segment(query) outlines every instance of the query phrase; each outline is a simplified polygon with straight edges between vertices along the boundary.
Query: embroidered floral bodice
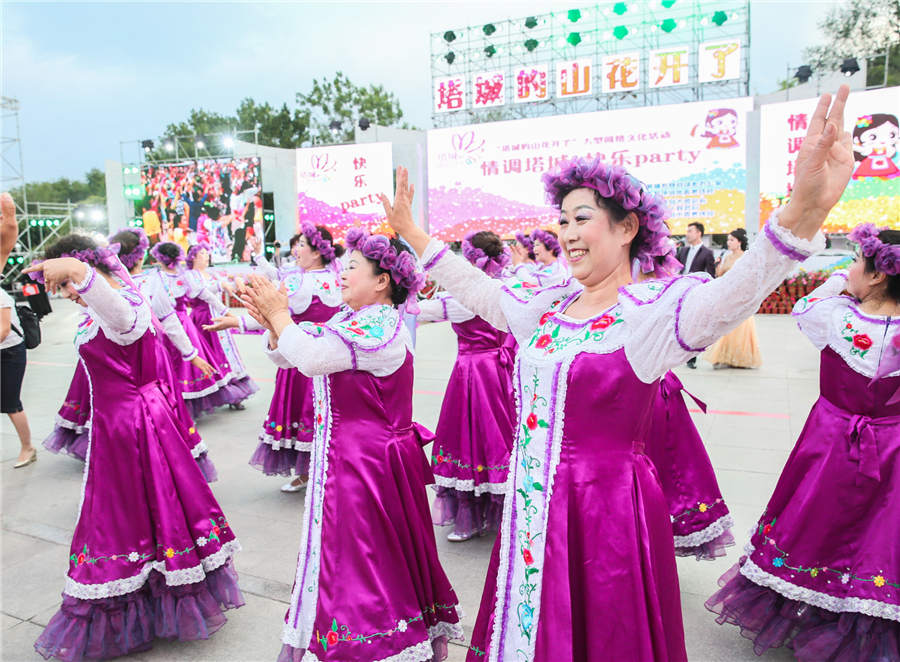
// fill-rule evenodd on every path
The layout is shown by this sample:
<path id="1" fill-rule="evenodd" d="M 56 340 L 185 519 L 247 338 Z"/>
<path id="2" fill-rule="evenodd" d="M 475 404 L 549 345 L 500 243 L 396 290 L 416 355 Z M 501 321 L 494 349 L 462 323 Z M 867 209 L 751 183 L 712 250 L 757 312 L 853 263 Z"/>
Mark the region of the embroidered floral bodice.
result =
<path id="1" fill-rule="evenodd" d="M 165 334 L 178 350 L 184 360 L 188 361 L 197 356 L 198 350 L 193 346 L 184 329 L 177 315 L 159 272 L 153 271 L 143 271 L 131 276 L 134 282 L 149 303 L 153 313 L 159 322 Z"/>

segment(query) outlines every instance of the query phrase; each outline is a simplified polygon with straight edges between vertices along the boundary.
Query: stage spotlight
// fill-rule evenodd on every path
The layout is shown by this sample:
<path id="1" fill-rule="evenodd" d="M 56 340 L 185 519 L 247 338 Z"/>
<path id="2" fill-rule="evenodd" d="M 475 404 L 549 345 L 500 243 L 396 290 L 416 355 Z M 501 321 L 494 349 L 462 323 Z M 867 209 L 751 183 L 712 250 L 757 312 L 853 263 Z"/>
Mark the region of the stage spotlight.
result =
<path id="1" fill-rule="evenodd" d="M 615 27 L 613 31 L 613 35 L 616 39 L 621 40 L 625 38 L 629 33 L 628 29 L 623 25 Z"/>
<path id="2" fill-rule="evenodd" d="M 849 77 L 858 72 L 860 68 L 856 59 L 857 58 L 845 58 L 839 70 L 847 77 Z"/>
<path id="3" fill-rule="evenodd" d="M 661 3 L 660 3 L 663 8 L 669 9 L 675 4 L 676 0 L 661 0 Z"/>
<path id="4" fill-rule="evenodd" d="M 175 146 L 173 142 L 171 141 L 167 141 L 164 143 L 164 147 L 167 152 L 174 152 Z"/>
<path id="5" fill-rule="evenodd" d="M 490 45 L 486 47 L 485 46 L 484 51 L 485 55 L 489 58 L 496 54 L 496 48 L 492 45 Z"/>
<path id="6" fill-rule="evenodd" d="M 492 24 L 488 23 L 490 24 L 486 24 L 483 28 L 483 33 L 487 36 L 489 36 L 496 32 L 496 27 Z"/>
<path id="7" fill-rule="evenodd" d="M 456 57 L 454 52 L 450 50 L 444 57 L 444 58 L 448 64 L 448 65 L 452 65 L 455 60 Z"/>
<path id="8" fill-rule="evenodd" d="M 581 14 L 580 10 L 576 9 L 568 10 L 567 17 L 570 22 L 577 22 L 581 18 Z"/>
<path id="9" fill-rule="evenodd" d="M 361 117 L 358 122 L 358 125 L 361 130 L 366 131 L 371 125 L 370 120 L 366 117 Z"/>
<path id="10" fill-rule="evenodd" d="M 624 15 L 627 11 L 627 6 L 625 2 L 617 2 L 613 7 L 613 12 L 620 16 Z"/>
<path id="11" fill-rule="evenodd" d="M 805 83 L 811 78 L 813 71 L 809 65 L 801 65 L 797 70 L 794 76 L 800 83 Z"/>
<path id="12" fill-rule="evenodd" d="M 234 145 L 234 138 L 231 136 L 225 136 L 223 139 L 223 145 L 225 149 L 233 149 Z"/>
<path id="13" fill-rule="evenodd" d="M 197 149 L 204 149 L 205 147 L 205 142 L 201 137 L 197 137 L 195 140 L 195 145 Z"/>
<path id="14" fill-rule="evenodd" d="M 533 39 L 529 39 L 524 42 L 524 46 L 529 52 L 533 52 L 539 44 L 538 40 Z"/>
<path id="15" fill-rule="evenodd" d="M 93 208 L 90 213 L 90 220 L 96 222 L 101 222 L 105 218 L 105 214 L 101 208 Z"/>
<path id="16" fill-rule="evenodd" d="M 146 154 L 153 150 L 154 146 L 154 141 L 146 139 L 141 142 L 141 146 L 144 150 Z"/>
<path id="17" fill-rule="evenodd" d="M 85 213 L 83 209 L 79 209 L 74 212 L 74 216 L 76 220 L 84 220 L 85 216 Z"/>
<path id="18" fill-rule="evenodd" d="M 444 33 L 443 37 L 446 42 L 449 43 L 455 40 L 456 38 L 455 32 L 451 30 L 449 30 Z"/>
<path id="19" fill-rule="evenodd" d="M 526 19 L 524 24 L 527 29 L 532 29 L 538 25 L 538 20 L 533 16 L 531 16 Z"/>
<path id="20" fill-rule="evenodd" d="M 720 27 L 728 20 L 727 14 L 723 11 L 716 11 L 713 15 L 711 21 Z"/>
<path id="21" fill-rule="evenodd" d="M 580 33 L 576 32 L 571 32 L 566 39 L 567 42 L 574 47 L 578 45 L 582 40 L 580 36 Z"/>
<path id="22" fill-rule="evenodd" d="M 674 19 L 668 18 L 663 21 L 660 25 L 660 27 L 665 33 L 670 33 L 677 27 L 677 23 Z"/>

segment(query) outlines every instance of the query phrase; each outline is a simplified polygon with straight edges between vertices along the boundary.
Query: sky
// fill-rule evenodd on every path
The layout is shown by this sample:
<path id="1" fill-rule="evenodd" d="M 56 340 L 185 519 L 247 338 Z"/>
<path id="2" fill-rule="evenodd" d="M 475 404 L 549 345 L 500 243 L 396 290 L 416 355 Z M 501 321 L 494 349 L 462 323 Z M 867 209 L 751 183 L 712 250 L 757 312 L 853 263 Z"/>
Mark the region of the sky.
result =
<path id="1" fill-rule="evenodd" d="M 590 3 L 555 2 L 304 2 L 82 3 L 4 2 L 0 3 L 0 86 L 3 96 L 17 98 L 21 105 L 19 119 L 25 178 L 29 181 L 82 177 L 87 170 L 120 158 L 121 142 L 159 137 L 167 124 L 185 119 L 191 108 L 201 108 L 230 115 L 244 97 L 292 106 L 296 92 L 308 90 L 314 78 L 329 78 L 341 70 L 357 85 L 380 84 L 397 94 L 407 122 L 422 129 L 431 127 L 430 32 L 584 6 Z M 772 92 L 790 67 L 802 64 L 802 48 L 821 42 L 817 24 L 836 2 L 751 1 L 751 94 Z M 4 137 L 10 137 L 13 127 L 8 121 L 3 124 Z"/>

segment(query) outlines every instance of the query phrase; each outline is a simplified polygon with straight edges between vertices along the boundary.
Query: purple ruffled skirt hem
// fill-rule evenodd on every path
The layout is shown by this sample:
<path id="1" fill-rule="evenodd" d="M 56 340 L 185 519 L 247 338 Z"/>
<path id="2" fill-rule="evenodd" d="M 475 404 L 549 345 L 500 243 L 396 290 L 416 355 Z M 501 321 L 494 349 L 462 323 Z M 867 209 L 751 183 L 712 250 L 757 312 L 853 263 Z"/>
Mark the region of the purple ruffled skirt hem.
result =
<path id="1" fill-rule="evenodd" d="M 226 564 L 206 574 L 204 581 L 180 586 L 167 586 L 161 573 L 153 572 L 141 589 L 125 595 L 98 599 L 80 599 L 64 594 L 61 607 L 51 619 L 35 643 L 35 650 L 47 659 L 54 657 L 67 662 L 76 662 L 83 659 L 107 659 L 149 649 L 156 638 L 187 640 L 206 639 L 226 622 L 224 610 L 240 607 L 245 603 L 230 559 Z"/>
<path id="2" fill-rule="evenodd" d="M 250 459 L 249 464 L 266 475 L 276 475 L 289 476 L 293 473 L 296 477 L 309 475 L 310 459 L 310 452 L 289 448 L 273 449 L 271 445 L 260 442 Z"/>
<path id="3" fill-rule="evenodd" d="M 74 430 L 56 425 L 51 433 L 43 442 L 43 446 L 52 453 L 65 454 L 69 455 L 84 463 L 86 457 L 89 440 L 89 429 L 78 433 Z"/>
<path id="4" fill-rule="evenodd" d="M 462 491 L 450 487 L 436 486 L 436 495 L 432 508 L 432 519 L 434 524 L 438 526 L 454 525 L 454 533 L 464 536 L 472 536 L 478 534 L 497 531 L 502 517 L 504 497 L 498 494 L 486 493 L 476 496 L 474 492 Z"/>
<path id="5" fill-rule="evenodd" d="M 721 624 L 726 622 L 739 626 L 743 636 L 753 641 L 755 654 L 762 655 L 767 649 L 788 646 L 799 662 L 892 662 L 900 659 L 900 622 L 854 612 L 836 613 L 795 600 L 788 599 L 772 589 L 758 585 L 740 574 L 740 562 L 721 577 L 719 583 L 722 588 L 706 601 L 706 608 L 719 615 L 715 620 Z"/>
<path id="6" fill-rule="evenodd" d="M 214 392 L 199 398 L 189 398 L 184 401 L 190 406 L 192 417 L 196 420 L 201 416 L 214 410 L 219 407 L 227 405 L 238 404 L 258 391 L 258 386 L 248 376 L 238 380 L 234 380 L 224 385 Z"/>
<path id="7" fill-rule="evenodd" d="M 675 552 L 676 556 L 685 557 L 694 556 L 698 561 L 705 560 L 713 560 L 726 555 L 726 548 L 731 547 L 735 545 L 735 540 L 729 528 L 712 540 L 690 547 L 676 547 Z"/>
<path id="8" fill-rule="evenodd" d="M 218 476 L 216 468 L 212 461 L 208 457 L 207 452 L 202 452 L 196 459 L 197 464 L 204 476 L 207 483 L 217 482 Z"/>
<path id="9" fill-rule="evenodd" d="M 446 636 L 439 636 L 432 640 L 431 643 L 433 654 L 428 660 L 422 660 L 422 662 L 441 662 L 447 658 L 448 654 L 448 640 Z M 284 643 L 277 659 L 277 662 L 301 662 L 307 649 L 296 648 Z"/>

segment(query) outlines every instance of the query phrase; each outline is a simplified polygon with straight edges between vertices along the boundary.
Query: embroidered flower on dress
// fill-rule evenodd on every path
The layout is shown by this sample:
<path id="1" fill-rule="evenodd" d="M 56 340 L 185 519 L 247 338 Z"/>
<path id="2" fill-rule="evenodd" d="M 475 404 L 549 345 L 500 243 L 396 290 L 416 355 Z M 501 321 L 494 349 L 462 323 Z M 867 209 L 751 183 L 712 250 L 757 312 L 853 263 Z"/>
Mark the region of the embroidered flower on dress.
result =
<path id="1" fill-rule="evenodd" d="M 531 430 L 535 430 L 538 426 L 538 420 L 536 415 L 532 411 L 529 415 L 526 420 L 526 426 Z"/>
<path id="2" fill-rule="evenodd" d="M 884 586 L 886 581 L 884 577 L 881 575 L 876 575 L 873 579 L 875 586 L 880 588 Z"/>
<path id="3" fill-rule="evenodd" d="M 779 557 L 774 559 L 772 563 L 776 567 L 782 567 L 784 566 L 784 562 L 783 558 Z"/>
<path id="4" fill-rule="evenodd" d="M 701 513 L 705 513 L 706 512 L 708 508 L 707 504 L 703 503 L 699 503 L 698 509 Z"/>
<path id="5" fill-rule="evenodd" d="M 552 340 L 551 335 L 545 334 L 538 338 L 535 344 L 535 348 L 541 349 L 546 347 L 551 344 Z"/>
<path id="6" fill-rule="evenodd" d="M 138 553 L 133 551 L 134 552 L 129 553 L 128 558 L 129 562 L 136 562 L 138 561 L 140 557 Z"/>
<path id="7" fill-rule="evenodd" d="M 841 580 L 842 584 L 846 584 L 849 583 L 850 579 L 850 574 L 848 573 L 843 573 L 841 576 Z"/>
<path id="8" fill-rule="evenodd" d="M 524 561 L 527 565 L 531 565 L 533 562 L 533 557 L 529 549 L 528 550 L 527 548 L 523 550 L 523 557 Z"/>
<path id="9" fill-rule="evenodd" d="M 858 334 L 853 336 L 853 342 L 854 346 L 863 351 L 870 349 L 872 345 L 872 341 L 870 337 L 866 334 Z"/>
<path id="10" fill-rule="evenodd" d="M 406 632 L 408 626 L 407 621 L 400 619 L 402 620 L 399 620 L 396 629 L 400 632 Z"/>
<path id="11" fill-rule="evenodd" d="M 170 559 L 174 557 L 175 553 L 174 549 L 170 547 L 171 548 L 167 548 L 165 552 L 165 556 Z"/>
<path id="12" fill-rule="evenodd" d="M 606 314 L 601 317 L 593 322 L 591 326 L 592 330 L 602 329 L 606 329 L 615 322 L 615 318 L 613 316 Z"/>
<path id="13" fill-rule="evenodd" d="M 196 545 L 199 547 L 203 547 L 207 544 L 208 540 L 207 538 L 201 536 L 196 539 Z"/>
<path id="14" fill-rule="evenodd" d="M 329 631 L 326 636 L 326 640 L 329 645 L 334 645 L 338 640 L 338 633 L 334 631 Z"/>

